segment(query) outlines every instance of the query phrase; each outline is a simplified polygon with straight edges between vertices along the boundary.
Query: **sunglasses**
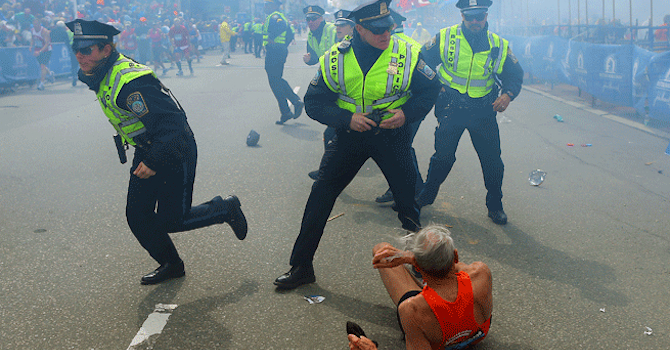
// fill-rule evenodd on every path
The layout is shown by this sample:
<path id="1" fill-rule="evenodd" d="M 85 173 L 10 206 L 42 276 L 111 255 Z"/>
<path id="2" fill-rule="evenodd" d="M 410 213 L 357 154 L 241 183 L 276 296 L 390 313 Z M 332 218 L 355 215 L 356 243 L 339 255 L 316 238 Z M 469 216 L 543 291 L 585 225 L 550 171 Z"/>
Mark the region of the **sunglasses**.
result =
<path id="1" fill-rule="evenodd" d="M 472 20 L 483 21 L 486 17 L 487 13 L 480 13 L 476 14 L 472 14 L 468 15 L 469 14 L 464 14 L 464 17 L 465 21 L 474 21 Z"/>
<path id="2" fill-rule="evenodd" d="M 369 27 L 363 27 L 375 35 L 379 35 L 383 34 L 388 31 L 389 32 L 391 32 L 394 28 L 394 26 L 389 26 L 391 27 L 373 27 L 367 28 Z"/>
<path id="3" fill-rule="evenodd" d="M 85 56 L 91 55 L 94 47 L 98 45 L 96 44 L 90 46 L 82 48 L 76 48 L 75 50 L 74 46 L 72 49 L 75 54 L 80 53 Z"/>
<path id="4" fill-rule="evenodd" d="M 322 17 L 320 17 L 316 16 L 318 17 L 312 17 L 306 18 L 307 23 L 308 22 L 312 22 L 317 21 L 317 20 Z"/>

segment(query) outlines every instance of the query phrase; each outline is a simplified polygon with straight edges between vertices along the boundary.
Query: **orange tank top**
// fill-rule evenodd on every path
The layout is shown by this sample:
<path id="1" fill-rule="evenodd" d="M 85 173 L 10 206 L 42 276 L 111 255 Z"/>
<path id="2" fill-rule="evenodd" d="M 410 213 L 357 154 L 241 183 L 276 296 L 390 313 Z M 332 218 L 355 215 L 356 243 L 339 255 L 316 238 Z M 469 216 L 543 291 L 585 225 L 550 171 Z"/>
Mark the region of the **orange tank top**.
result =
<path id="1" fill-rule="evenodd" d="M 437 318 L 441 327 L 443 336 L 441 345 L 435 349 L 459 349 L 463 346 L 467 346 L 475 344 L 482 340 L 487 334 L 490 326 L 491 318 L 481 325 L 476 322 L 474 316 L 474 300 L 471 281 L 469 276 L 466 272 L 463 271 L 456 273 L 458 281 L 458 292 L 456 300 L 452 303 L 441 298 L 433 289 L 426 285 L 421 293 Z"/>

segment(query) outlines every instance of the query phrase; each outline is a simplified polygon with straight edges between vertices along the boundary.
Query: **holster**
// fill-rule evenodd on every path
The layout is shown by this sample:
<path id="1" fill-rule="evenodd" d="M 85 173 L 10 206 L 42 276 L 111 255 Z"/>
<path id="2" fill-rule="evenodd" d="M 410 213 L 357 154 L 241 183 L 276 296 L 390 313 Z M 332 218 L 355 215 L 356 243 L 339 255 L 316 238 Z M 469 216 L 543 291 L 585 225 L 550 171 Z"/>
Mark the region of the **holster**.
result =
<path id="1" fill-rule="evenodd" d="M 126 151 L 127 147 L 123 139 L 119 134 L 114 134 L 113 137 L 119 158 L 121 164 L 125 164 L 127 161 Z"/>

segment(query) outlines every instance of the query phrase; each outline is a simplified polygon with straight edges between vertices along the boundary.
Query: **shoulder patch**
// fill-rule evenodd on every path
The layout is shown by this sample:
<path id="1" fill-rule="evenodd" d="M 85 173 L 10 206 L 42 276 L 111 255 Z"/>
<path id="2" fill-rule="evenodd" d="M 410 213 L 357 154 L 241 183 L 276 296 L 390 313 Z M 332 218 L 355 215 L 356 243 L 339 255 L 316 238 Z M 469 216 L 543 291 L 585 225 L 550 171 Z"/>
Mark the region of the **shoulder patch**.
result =
<path id="1" fill-rule="evenodd" d="M 517 64 L 518 62 L 518 60 L 513 53 L 511 48 L 508 47 L 508 49 L 507 53 L 508 59 L 510 59 L 513 64 Z"/>
<path id="2" fill-rule="evenodd" d="M 143 98 L 143 97 L 139 91 L 131 93 L 128 97 L 126 102 L 127 106 L 131 112 L 135 114 L 136 116 L 141 117 L 145 115 L 149 112 L 148 108 Z"/>
<path id="3" fill-rule="evenodd" d="M 429 65 L 428 66 L 422 58 L 418 63 L 416 69 L 430 80 L 434 79 L 436 75 L 436 73 Z"/>
<path id="4" fill-rule="evenodd" d="M 316 75 L 314 77 L 311 81 L 310 84 L 316 86 L 318 85 L 319 80 L 320 80 L 322 75 L 321 70 L 321 68 L 320 67 L 317 71 Z"/>

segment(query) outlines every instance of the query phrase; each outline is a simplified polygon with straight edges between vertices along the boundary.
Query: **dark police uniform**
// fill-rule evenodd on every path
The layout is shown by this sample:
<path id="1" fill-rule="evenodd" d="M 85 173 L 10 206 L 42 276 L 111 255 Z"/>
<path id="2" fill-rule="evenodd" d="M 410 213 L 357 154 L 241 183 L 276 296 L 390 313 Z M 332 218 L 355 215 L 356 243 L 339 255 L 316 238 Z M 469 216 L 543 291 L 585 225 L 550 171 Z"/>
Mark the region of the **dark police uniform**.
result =
<path id="1" fill-rule="evenodd" d="M 105 59 L 89 74 L 79 71 L 79 79 L 95 91 L 104 113 L 125 143 L 135 147 L 127 196 L 126 217 L 131 230 L 140 243 L 161 266 L 141 279 L 142 284 L 153 284 L 184 275 L 184 265 L 168 233 L 186 231 L 225 222 L 229 223 L 239 239 L 244 239 L 247 232 L 247 224 L 237 197 L 230 196 L 223 200 L 219 195 L 209 201 L 197 206 L 191 206 L 197 158 L 196 143 L 183 109 L 157 78 L 151 69 L 112 50 L 110 55 Z M 73 49 L 76 52 L 97 43 L 110 43 L 118 31 L 112 27 L 95 21 L 78 20 L 66 24 L 74 33 Z M 155 171 L 155 175 L 143 179 L 133 174 L 141 164 Z"/>
<path id="2" fill-rule="evenodd" d="M 425 117 L 435 102 L 440 86 L 435 73 L 422 59 L 419 49 L 393 38 L 386 50 L 377 49 L 364 42 L 356 32 L 352 41 L 346 40 L 332 48 L 321 59 L 321 68 L 311 83 L 305 96 L 306 112 L 312 118 L 337 130 L 337 135 L 327 148 L 321 162 L 318 178 L 314 183 L 306 206 L 299 235 L 294 245 L 290 260 L 291 270 L 274 281 L 279 288 L 292 288 L 315 281 L 312 262 L 328 217 L 338 196 L 351 181 L 367 159 L 372 158 L 379 166 L 393 190 L 398 206 L 398 216 L 404 229 L 415 231 L 420 228 L 419 209 L 414 200 L 414 189 L 415 175 L 410 155 L 410 124 Z M 397 129 L 376 128 L 363 132 L 350 129 L 354 112 L 384 112 L 390 109 L 402 109 L 406 121 Z M 388 10 L 389 0 L 379 0 L 361 6 L 351 14 L 358 22 L 367 26 L 389 30 L 393 23 Z"/>
<path id="3" fill-rule="evenodd" d="M 335 26 L 331 23 L 324 20 L 314 31 L 310 31 L 308 35 L 306 48 L 308 53 L 310 54 L 310 60 L 305 64 L 314 65 L 319 62 L 319 58 L 337 42 L 337 34 Z M 322 17 L 325 12 L 320 6 L 308 6 L 303 9 L 306 19 L 313 17 Z"/>
<path id="4" fill-rule="evenodd" d="M 278 11 L 275 11 L 267 16 L 263 28 L 263 44 L 266 50 L 265 67 L 270 87 L 278 103 L 281 115 L 279 120 L 276 123 L 280 125 L 284 124 L 287 120 L 298 118 L 302 112 L 304 105 L 297 94 L 295 94 L 287 81 L 283 77 L 284 66 L 288 55 L 288 46 L 293 39 L 293 32 L 284 14 Z M 266 0 L 266 6 L 277 6 L 282 4 L 277 0 Z M 295 109 L 293 113 L 290 110 L 287 101 L 291 101 Z"/>
<path id="5" fill-rule="evenodd" d="M 422 50 L 428 64 L 435 67 L 441 64 L 439 75 L 444 87 L 434 109 L 439 124 L 435 132 L 435 153 L 431 158 L 426 183 L 417 201 L 420 206 L 432 204 L 436 197 L 440 186 L 446 179 L 456 159 L 455 155 L 458 143 L 465 129 L 468 129 L 474 147 L 479 157 L 487 191 L 486 202 L 490 217 L 498 224 L 504 224 L 508 221 L 502 205 L 502 184 L 504 167 L 501 157 L 499 131 L 493 104 L 499 96 L 501 90 L 513 100 L 520 92 L 523 80 L 523 71 L 508 45 L 507 41 L 488 31 L 488 23 L 477 33 L 469 31 L 465 23 L 443 29 Z M 460 0 L 456 6 L 462 9 L 464 16 L 485 14 L 491 4 L 491 0 L 480 0 L 476 1 Z M 494 79 L 500 80 L 501 88 L 495 83 Z"/>

